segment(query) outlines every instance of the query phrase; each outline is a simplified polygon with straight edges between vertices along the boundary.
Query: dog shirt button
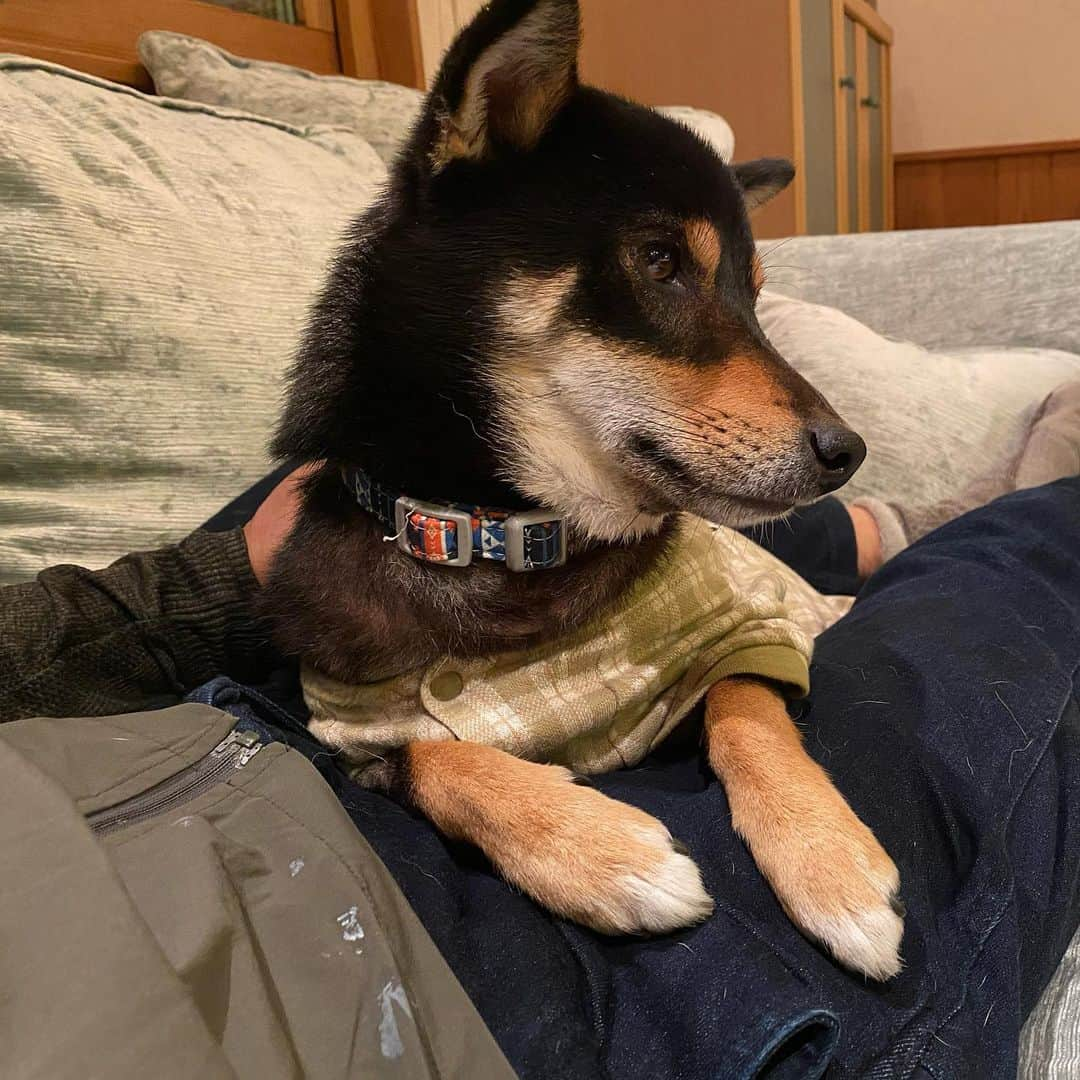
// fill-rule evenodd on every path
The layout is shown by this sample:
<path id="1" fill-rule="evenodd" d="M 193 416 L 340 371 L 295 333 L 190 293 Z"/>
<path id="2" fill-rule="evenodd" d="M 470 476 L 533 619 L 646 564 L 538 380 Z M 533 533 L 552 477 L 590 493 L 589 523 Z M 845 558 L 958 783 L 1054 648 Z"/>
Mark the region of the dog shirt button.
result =
<path id="1" fill-rule="evenodd" d="M 445 671 L 433 678 L 429 685 L 430 694 L 438 701 L 449 701 L 457 697 L 463 691 L 464 683 L 462 676 L 457 671 Z"/>

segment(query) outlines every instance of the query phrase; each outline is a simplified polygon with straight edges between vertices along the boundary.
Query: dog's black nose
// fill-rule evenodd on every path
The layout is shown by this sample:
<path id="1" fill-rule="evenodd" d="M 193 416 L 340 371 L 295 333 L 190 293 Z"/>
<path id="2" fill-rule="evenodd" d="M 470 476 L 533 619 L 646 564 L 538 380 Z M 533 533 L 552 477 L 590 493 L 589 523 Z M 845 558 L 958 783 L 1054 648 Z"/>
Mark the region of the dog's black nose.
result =
<path id="1" fill-rule="evenodd" d="M 836 490 L 849 480 L 865 459 L 866 449 L 864 441 L 857 433 L 835 421 L 825 421 L 812 425 L 809 434 L 810 442 L 820 470 L 822 491 L 826 493 Z"/>

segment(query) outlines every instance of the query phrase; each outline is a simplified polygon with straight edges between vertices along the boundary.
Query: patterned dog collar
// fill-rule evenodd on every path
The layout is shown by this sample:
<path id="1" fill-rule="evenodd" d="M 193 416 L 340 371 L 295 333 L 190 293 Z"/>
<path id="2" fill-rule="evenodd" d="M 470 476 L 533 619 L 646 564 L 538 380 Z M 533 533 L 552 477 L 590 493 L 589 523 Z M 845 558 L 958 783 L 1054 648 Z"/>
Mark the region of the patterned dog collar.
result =
<path id="1" fill-rule="evenodd" d="M 505 563 L 509 570 L 519 572 L 558 567 L 567 561 L 567 534 L 565 518 L 548 511 L 513 512 L 465 505 L 425 503 L 387 490 L 357 467 L 342 467 L 343 481 L 361 507 L 372 514 L 392 532 L 394 540 L 401 549 L 415 558 L 448 566 L 468 566 L 475 557 Z"/>

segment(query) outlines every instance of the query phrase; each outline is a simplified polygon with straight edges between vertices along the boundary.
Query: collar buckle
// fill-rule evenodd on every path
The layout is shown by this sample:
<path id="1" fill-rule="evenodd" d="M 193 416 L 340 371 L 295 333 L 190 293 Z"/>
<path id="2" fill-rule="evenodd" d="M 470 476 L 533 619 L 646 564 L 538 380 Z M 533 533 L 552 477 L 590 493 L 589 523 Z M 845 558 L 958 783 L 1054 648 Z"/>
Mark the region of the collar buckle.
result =
<path id="1" fill-rule="evenodd" d="M 511 514 L 505 521 L 505 546 L 506 566 L 510 571 L 521 572 L 553 568 L 564 565 L 567 560 L 567 539 L 565 518 L 550 511 L 539 510 Z"/>
<path id="2" fill-rule="evenodd" d="M 470 565 L 473 555 L 473 521 L 469 513 L 441 506 L 419 502 L 401 495 L 394 503 L 397 546 L 406 553 L 418 559 L 446 566 L 462 567 Z"/>

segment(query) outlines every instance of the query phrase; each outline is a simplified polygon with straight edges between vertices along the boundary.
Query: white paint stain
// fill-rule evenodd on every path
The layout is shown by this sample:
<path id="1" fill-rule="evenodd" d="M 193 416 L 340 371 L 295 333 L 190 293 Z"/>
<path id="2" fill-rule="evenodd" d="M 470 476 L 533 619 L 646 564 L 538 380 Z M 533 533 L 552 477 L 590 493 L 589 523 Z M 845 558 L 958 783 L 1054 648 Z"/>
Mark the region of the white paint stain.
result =
<path id="1" fill-rule="evenodd" d="M 185 828 L 190 827 L 193 819 L 191 816 L 186 816 L 181 818 L 174 822 L 174 825 L 178 825 Z"/>
<path id="2" fill-rule="evenodd" d="M 299 857 L 292 860 L 289 864 L 290 877 L 296 877 L 306 865 L 304 859 Z"/>
<path id="3" fill-rule="evenodd" d="M 411 1008 L 402 984 L 391 981 L 386 984 L 378 996 L 381 1013 L 379 1026 L 380 1048 L 384 1057 L 395 1059 L 401 1056 L 404 1050 L 393 1006 L 395 1001 L 407 1018 L 412 1019 Z"/>
<path id="4" fill-rule="evenodd" d="M 354 942 L 364 938 L 364 931 L 358 920 L 358 907 L 354 905 L 336 918 L 343 931 L 343 940 L 347 942 Z"/>

